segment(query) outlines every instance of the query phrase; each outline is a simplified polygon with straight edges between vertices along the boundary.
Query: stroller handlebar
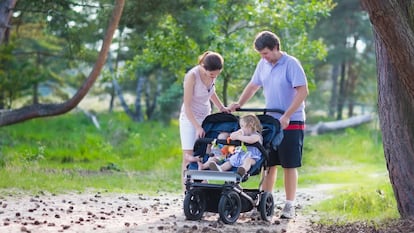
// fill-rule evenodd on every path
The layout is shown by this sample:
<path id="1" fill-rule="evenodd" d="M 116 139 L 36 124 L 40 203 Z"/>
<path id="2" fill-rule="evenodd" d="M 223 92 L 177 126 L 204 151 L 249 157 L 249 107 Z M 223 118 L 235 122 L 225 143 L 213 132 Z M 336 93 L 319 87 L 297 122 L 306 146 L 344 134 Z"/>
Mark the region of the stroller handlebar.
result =
<path id="1" fill-rule="evenodd" d="M 280 109 L 274 108 L 237 108 L 236 111 L 243 112 L 263 112 L 265 114 L 268 112 L 275 112 L 283 114 L 285 111 Z"/>

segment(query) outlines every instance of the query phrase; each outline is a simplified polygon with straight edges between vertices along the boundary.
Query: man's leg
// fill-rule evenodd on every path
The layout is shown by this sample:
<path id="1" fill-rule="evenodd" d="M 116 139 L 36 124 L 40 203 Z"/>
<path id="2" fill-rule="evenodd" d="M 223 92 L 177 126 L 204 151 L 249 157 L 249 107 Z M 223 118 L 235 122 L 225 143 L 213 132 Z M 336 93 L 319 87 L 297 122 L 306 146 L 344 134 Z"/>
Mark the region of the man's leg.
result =
<path id="1" fill-rule="evenodd" d="M 273 192 L 273 188 L 276 180 L 277 178 L 277 166 L 271 166 L 268 171 L 268 172 L 264 178 L 264 180 L 262 185 L 262 189 L 267 192 Z"/>
<path id="2" fill-rule="evenodd" d="M 290 201 L 294 201 L 296 196 L 296 193 L 298 178 L 297 168 L 284 168 L 284 183 L 286 198 L 286 200 Z"/>
<path id="3" fill-rule="evenodd" d="M 280 218 L 291 219 L 295 217 L 295 202 L 294 204 L 296 193 L 298 176 L 297 169 L 295 168 L 284 168 L 284 183 L 286 198 L 285 205 L 283 209 L 282 210 Z"/>

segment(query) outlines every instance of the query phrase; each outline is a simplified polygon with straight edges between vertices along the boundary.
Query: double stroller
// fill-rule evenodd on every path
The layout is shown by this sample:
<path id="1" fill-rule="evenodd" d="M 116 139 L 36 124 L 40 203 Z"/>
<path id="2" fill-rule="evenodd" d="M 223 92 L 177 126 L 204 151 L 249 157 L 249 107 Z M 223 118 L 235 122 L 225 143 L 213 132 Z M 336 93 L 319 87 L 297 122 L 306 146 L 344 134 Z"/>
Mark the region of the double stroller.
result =
<path id="1" fill-rule="evenodd" d="M 262 156 L 260 160 L 256 162 L 244 176 L 239 175 L 234 167 L 229 171 L 223 172 L 208 170 L 198 170 L 198 164 L 194 162 L 189 164 L 188 168 L 185 172 L 185 184 L 186 188 L 183 208 L 187 220 L 200 220 L 205 212 L 219 213 L 219 217 L 224 223 L 229 224 L 236 222 L 241 213 L 247 212 L 255 208 L 260 212 L 261 220 L 270 221 L 274 213 L 274 202 L 272 193 L 261 190 L 260 187 L 267 172 L 267 164 L 269 152 L 272 148 L 276 150 L 283 137 L 283 132 L 281 129 L 279 121 L 271 116 L 266 114 L 266 112 L 283 112 L 277 109 L 238 109 L 238 111 L 246 111 L 263 112 L 263 114 L 257 115 L 262 125 L 263 144 L 256 143 L 249 146 L 255 146 L 262 152 Z M 203 121 L 202 126 L 206 133 L 205 137 L 197 140 L 194 146 L 194 156 L 200 157 L 202 162 L 206 162 L 209 157 L 207 150 L 208 146 L 214 143 L 229 145 L 240 146 L 242 142 L 231 140 L 221 140 L 216 137 L 222 132 L 233 132 L 239 129 L 238 117 L 232 114 L 224 113 L 216 113 L 210 115 Z M 258 189 L 242 189 L 241 183 L 246 182 L 250 176 L 258 175 L 261 174 L 261 179 Z"/>

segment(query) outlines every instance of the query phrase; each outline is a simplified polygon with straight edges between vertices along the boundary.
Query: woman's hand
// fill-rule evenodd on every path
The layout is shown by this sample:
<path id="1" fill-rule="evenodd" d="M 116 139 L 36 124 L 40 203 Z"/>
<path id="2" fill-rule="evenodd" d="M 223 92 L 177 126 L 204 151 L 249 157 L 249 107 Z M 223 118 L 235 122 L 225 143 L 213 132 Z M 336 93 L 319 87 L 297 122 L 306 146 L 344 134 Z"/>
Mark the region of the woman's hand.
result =
<path id="1" fill-rule="evenodd" d="M 196 137 L 200 138 L 204 138 L 205 134 L 205 133 L 204 129 L 200 126 L 199 125 L 196 129 Z"/>
<path id="2" fill-rule="evenodd" d="M 224 113 L 231 113 L 231 111 L 228 107 L 224 107 L 224 106 L 220 108 L 220 111 Z"/>

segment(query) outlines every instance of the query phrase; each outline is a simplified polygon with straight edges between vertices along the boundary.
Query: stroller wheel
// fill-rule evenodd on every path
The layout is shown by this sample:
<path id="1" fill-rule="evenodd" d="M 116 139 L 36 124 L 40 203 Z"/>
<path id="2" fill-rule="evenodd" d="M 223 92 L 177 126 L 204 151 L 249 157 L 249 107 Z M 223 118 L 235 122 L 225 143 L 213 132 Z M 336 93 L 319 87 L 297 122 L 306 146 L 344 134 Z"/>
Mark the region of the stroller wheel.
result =
<path id="1" fill-rule="evenodd" d="M 184 213 L 185 215 L 188 220 L 199 220 L 201 219 L 206 208 L 206 201 L 203 192 L 200 191 L 202 190 L 193 189 L 189 191 L 188 191 L 186 195 L 185 194 L 183 209 L 184 207 Z"/>
<path id="2" fill-rule="evenodd" d="M 262 220 L 270 222 L 274 212 L 274 204 L 273 195 L 269 192 L 263 192 L 261 195 L 261 197 L 259 205 L 259 209 Z"/>
<path id="3" fill-rule="evenodd" d="M 240 197 L 237 192 L 233 191 L 229 191 L 221 195 L 221 197 L 219 201 L 218 210 L 220 218 L 223 222 L 227 224 L 231 224 L 235 222 L 238 218 L 240 214 L 241 210 L 241 201 Z"/>

